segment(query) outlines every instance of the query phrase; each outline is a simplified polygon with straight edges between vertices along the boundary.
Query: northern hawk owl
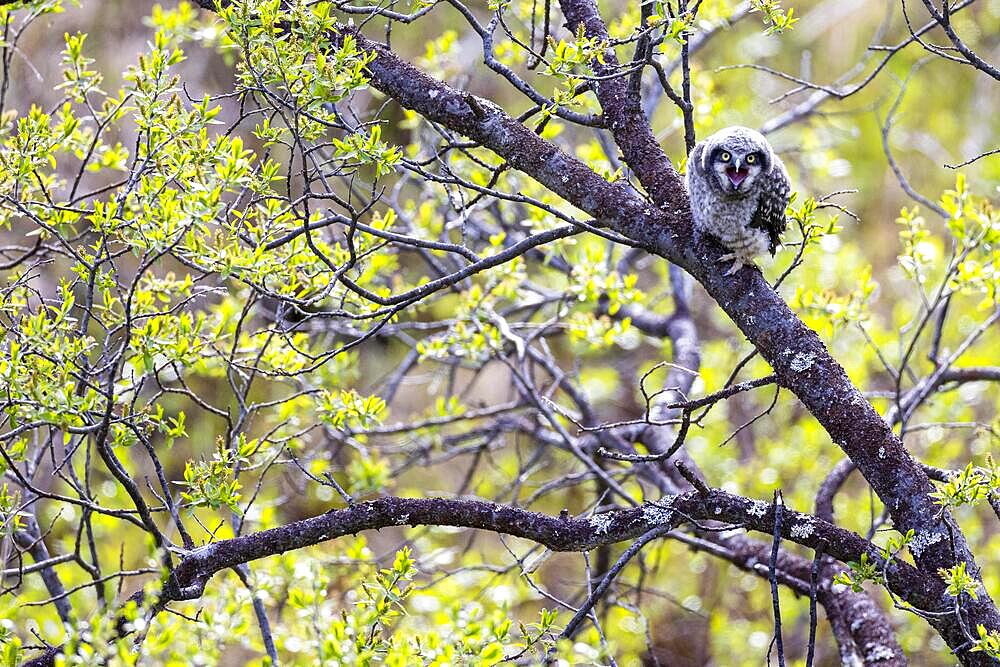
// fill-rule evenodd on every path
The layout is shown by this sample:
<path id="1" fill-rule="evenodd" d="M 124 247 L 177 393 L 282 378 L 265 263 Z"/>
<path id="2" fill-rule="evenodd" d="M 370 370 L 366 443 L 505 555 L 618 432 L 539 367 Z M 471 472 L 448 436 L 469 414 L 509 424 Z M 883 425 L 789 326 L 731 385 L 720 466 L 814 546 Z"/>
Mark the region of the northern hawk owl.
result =
<path id="1" fill-rule="evenodd" d="M 740 126 L 732 126 L 717 132 L 695 146 L 688 159 L 687 182 L 693 221 L 696 230 L 714 237 L 731 252 L 720 257 L 719 261 L 735 260 L 726 275 L 733 274 L 745 265 L 752 265 L 755 257 L 767 251 L 773 256 L 781 234 L 786 228 L 785 211 L 790 197 L 790 182 L 784 166 L 764 136 L 755 130 Z"/>

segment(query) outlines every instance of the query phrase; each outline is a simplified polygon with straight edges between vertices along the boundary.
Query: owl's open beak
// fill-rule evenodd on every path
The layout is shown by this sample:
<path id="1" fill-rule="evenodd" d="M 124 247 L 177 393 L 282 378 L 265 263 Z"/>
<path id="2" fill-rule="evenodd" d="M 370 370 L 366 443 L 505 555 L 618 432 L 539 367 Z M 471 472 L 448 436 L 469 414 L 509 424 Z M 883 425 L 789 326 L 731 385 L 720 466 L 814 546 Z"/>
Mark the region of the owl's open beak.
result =
<path id="1" fill-rule="evenodd" d="M 728 166 L 725 171 L 734 188 L 738 188 L 743 181 L 749 175 L 749 169 L 744 167 Z"/>

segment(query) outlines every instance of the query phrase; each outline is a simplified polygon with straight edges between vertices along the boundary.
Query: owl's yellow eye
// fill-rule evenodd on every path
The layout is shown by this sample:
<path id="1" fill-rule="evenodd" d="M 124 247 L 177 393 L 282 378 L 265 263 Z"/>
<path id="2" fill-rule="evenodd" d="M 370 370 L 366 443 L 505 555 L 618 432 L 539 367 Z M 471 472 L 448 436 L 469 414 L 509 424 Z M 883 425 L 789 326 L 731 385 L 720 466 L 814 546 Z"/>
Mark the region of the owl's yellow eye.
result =
<path id="1" fill-rule="evenodd" d="M 731 158 L 731 154 L 728 152 L 723 152 L 720 157 L 720 159 L 724 162 L 729 162 Z"/>
<path id="2" fill-rule="evenodd" d="M 754 164 L 756 160 L 756 156 L 753 154 L 747 156 L 746 161 L 749 164 Z"/>

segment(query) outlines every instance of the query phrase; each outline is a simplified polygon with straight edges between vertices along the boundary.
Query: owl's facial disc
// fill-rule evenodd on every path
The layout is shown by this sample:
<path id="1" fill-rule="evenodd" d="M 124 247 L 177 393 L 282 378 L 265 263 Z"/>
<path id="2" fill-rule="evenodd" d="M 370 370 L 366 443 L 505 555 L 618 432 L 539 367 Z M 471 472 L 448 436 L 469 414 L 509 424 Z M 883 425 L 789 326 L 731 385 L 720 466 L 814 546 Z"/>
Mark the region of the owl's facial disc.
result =
<path id="1" fill-rule="evenodd" d="M 761 158 L 758 152 L 741 145 L 724 145 L 716 148 L 712 155 L 712 166 L 717 186 L 725 196 L 738 198 L 743 197 L 753 190 L 756 178 L 761 171 Z"/>

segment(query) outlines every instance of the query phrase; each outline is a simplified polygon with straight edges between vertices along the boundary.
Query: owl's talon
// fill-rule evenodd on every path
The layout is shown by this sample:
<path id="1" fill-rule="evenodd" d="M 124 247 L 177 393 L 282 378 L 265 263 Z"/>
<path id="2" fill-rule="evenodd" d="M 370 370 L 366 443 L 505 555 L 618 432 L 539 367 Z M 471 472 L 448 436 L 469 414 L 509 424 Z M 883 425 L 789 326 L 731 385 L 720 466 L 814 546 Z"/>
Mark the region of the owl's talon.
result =
<path id="1" fill-rule="evenodd" d="M 738 257 L 730 269 L 723 275 L 727 276 L 732 275 L 738 271 L 744 266 L 746 266 Z"/>
<path id="2" fill-rule="evenodd" d="M 728 261 L 736 259 L 736 253 L 728 253 L 720 256 L 717 260 L 717 262 L 722 263 L 728 262 Z"/>

